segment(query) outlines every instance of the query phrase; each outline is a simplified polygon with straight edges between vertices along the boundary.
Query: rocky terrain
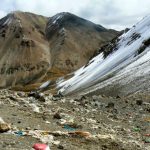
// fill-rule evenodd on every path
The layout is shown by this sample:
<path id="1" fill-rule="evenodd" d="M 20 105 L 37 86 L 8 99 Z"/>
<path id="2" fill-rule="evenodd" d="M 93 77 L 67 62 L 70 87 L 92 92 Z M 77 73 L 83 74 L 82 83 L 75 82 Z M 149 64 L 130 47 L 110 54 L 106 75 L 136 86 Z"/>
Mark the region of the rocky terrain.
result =
<path id="1" fill-rule="evenodd" d="M 86 63 L 96 50 L 100 47 L 106 42 L 115 37 L 119 33 L 113 30 L 109 30 L 99 25 L 97 25 L 91 22 L 69 13 L 60 13 L 50 18 L 30 13 L 24 12 L 16 11 L 9 14 L 5 17 L 0 20 L 0 87 L 19 86 L 19 89 L 27 85 L 36 83 L 36 85 L 32 85 L 31 88 L 34 88 L 38 86 L 44 81 L 49 79 L 54 80 L 58 77 L 65 75 L 77 69 Z"/>
<path id="2" fill-rule="evenodd" d="M 0 150 L 31 150 L 34 143 L 45 143 L 49 145 L 51 150 L 56 150 L 61 149 L 68 150 L 72 149 L 73 150 L 119 150 L 150 150 L 150 94 L 147 92 L 136 93 L 125 97 L 107 97 L 104 95 L 83 96 L 61 97 L 57 95 L 52 95 L 48 92 L 40 93 L 30 93 L 18 92 L 7 90 L 0 90 Z"/>

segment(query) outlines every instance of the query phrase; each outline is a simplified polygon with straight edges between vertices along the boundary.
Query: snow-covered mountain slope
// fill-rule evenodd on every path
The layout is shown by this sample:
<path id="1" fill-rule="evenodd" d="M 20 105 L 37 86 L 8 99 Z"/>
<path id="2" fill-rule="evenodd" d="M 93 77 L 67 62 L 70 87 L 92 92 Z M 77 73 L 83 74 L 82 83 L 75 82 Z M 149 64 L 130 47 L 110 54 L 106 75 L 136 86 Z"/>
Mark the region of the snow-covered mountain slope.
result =
<path id="1" fill-rule="evenodd" d="M 139 90 L 139 82 L 141 88 L 143 82 L 146 83 L 147 80 L 147 85 L 142 87 L 148 88 L 149 87 L 148 76 L 150 75 L 150 16 L 147 16 L 142 20 L 134 26 L 126 33 L 122 34 L 122 35 L 116 39 L 114 43 L 109 43 L 109 45 L 104 47 L 105 48 L 104 52 L 101 52 L 95 57 L 91 60 L 89 62 L 86 66 L 84 66 L 75 72 L 73 77 L 68 80 L 64 81 L 64 80 L 59 81 L 57 87 L 62 94 L 64 95 L 81 91 L 87 89 L 86 92 L 92 92 L 105 87 L 112 85 L 113 90 L 114 83 L 119 86 L 127 84 L 134 85 L 133 81 L 137 81 L 135 85 L 134 91 Z M 145 82 L 142 79 L 144 80 L 145 76 Z M 109 51 L 108 49 L 109 46 Z M 130 89 L 128 92 L 129 93 Z"/>

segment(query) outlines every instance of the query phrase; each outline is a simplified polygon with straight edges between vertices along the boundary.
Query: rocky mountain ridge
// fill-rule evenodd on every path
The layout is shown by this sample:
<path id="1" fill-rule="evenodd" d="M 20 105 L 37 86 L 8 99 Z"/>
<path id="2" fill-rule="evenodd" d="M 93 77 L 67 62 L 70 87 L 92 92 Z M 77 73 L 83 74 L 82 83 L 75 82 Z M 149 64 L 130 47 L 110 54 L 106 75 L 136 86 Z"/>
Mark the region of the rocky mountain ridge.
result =
<path id="1" fill-rule="evenodd" d="M 71 72 L 85 64 L 94 52 L 96 50 L 104 43 L 114 37 L 118 32 L 108 30 L 102 27 L 102 31 L 98 31 L 94 28 L 100 26 L 92 23 L 87 21 L 69 13 L 61 13 L 49 18 L 38 15 L 33 14 L 24 12 L 17 11 L 9 14 L 5 17 L 0 20 L 0 75 L 0 87 L 6 87 L 10 86 L 34 84 L 34 83 L 39 84 L 47 79 L 56 78 Z M 63 16 L 64 19 L 59 20 L 57 17 Z M 80 26 L 76 27 L 79 21 Z M 56 23 L 51 21 L 56 19 Z M 71 27 L 67 28 L 69 24 Z"/>

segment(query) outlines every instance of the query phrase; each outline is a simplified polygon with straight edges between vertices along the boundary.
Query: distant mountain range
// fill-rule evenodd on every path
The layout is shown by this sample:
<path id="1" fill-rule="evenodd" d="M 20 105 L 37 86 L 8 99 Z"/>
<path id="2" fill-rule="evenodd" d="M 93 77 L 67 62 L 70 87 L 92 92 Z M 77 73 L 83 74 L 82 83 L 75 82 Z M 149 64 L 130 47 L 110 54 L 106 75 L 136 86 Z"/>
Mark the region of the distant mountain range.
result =
<path id="1" fill-rule="evenodd" d="M 66 75 L 86 64 L 88 61 L 100 47 L 101 47 L 120 33 L 114 30 L 110 30 L 105 28 L 100 25 L 97 25 L 89 21 L 72 14 L 63 12 L 56 15 L 52 17 L 45 17 L 30 13 L 17 11 L 9 14 L 5 17 L 0 20 L 0 87 L 18 86 L 22 86 L 36 83 L 40 85 L 43 82 L 49 80 L 54 80 L 59 77 Z"/>

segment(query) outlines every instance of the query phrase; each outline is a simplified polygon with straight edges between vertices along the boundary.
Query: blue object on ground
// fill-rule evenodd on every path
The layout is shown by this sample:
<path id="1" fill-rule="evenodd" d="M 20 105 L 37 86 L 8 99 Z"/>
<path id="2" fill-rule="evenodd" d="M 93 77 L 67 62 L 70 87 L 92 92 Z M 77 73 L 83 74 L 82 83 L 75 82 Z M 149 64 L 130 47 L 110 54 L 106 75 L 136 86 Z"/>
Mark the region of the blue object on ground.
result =
<path id="1" fill-rule="evenodd" d="M 74 131 L 76 129 L 74 128 L 73 128 L 68 125 L 64 125 L 64 129 L 71 131 Z"/>

